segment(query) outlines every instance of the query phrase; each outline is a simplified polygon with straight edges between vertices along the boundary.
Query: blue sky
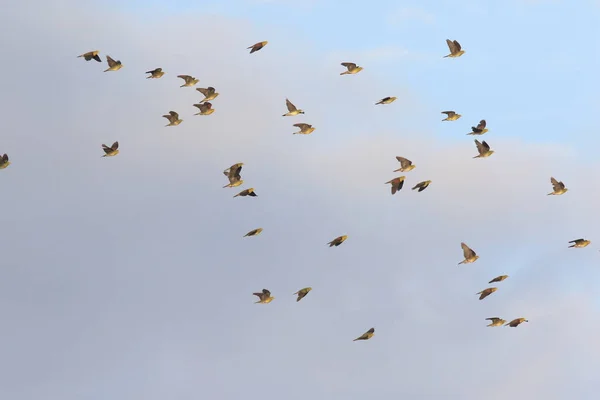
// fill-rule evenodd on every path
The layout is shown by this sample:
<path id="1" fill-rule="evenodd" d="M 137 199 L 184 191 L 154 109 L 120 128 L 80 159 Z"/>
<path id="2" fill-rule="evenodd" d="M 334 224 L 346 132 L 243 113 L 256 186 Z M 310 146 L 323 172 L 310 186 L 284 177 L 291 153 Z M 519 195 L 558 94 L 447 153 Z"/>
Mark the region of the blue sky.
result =
<path id="1" fill-rule="evenodd" d="M 33 0 L 12 5 L 1 16 L 0 50 L 13 61 L 4 65 L 0 103 L 7 117 L 0 138 L 0 153 L 8 153 L 13 164 L 0 172 L 0 186 L 3 195 L 0 296 L 1 341 L 0 393 L 8 399 L 164 399 L 265 397 L 294 399 L 317 398 L 505 399 L 511 397 L 595 399 L 600 356 L 598 304 L 599 164 L 595 155 L 598 72 L 598 3 L 553 1 L 464 2 L 286 2 L 80 2 L 66 0 L 50 4 Z M 199 77 L 198 87 L 214 86 L 221 95 L 213 101 L 213 116 L 193 116 L 200 93 L 180 86 L 179 73 Z M 243 161 L 243 188 L 255 187 L 258 198 L 232 198 L 238 189 L 225 189 L 224 168 Z M 467 131 L 481 119 L 487 119 L 489 131 L 484 137 L 496 152 L 491 158 L 472 160 L 477 151 Z M 406 174 L 405 188 L 392 197 L 385 182 L 397 176 L 395 155 L 409 158 L 418 166 Z M 103 73 L 107 63 L 85 62 L 76 55 L 96 49 L 124 62 L 121 71 Z M 517 328 L 486 328 L 485 317 L 528 318 L 531 322 Z M 480 302 L 475 294 L 501 273 L 511 275 L 494 294 Z M 458 267 L 463 240 L 481 256 L 476 263 Z M 460 59 L 446 59 L 446 38 L 459 40 L 466 52 Z M 256 305 L 252 292 L 268 287 L 277 299 L 267 305 Z M 550 175 L 564 181 L 570 191 L 563 196 L 550 196 Z M 342 61 L 352 61 L 366 68 L 358 75 L 340 76 Z M 118 157 L 102 158 L 101 143 L 121 142 Z M 309 136 L 291 135 L 297 122 L 312 123 L 317 129 Z M 160 115 L 177 110 L 185 122 L 171 129 Z M 286 97 L 307 113 L 284 119 Z M 593 241 L 586 249 L 567 249 L 568 241 L 582 236 Z M 160 66 L 167 72 L 160 80 L 146 80 L 143 72 Z M 448 108 L 464 115 L 458 122 L 441 122 Z M 351 340 L 375 326 L 375 338 L 364 343 Z M 307 285 L 314 290 L 298 304 L 293 293 Z M 410 191 L 411 186 L 429 178 L 433 184 L 423 192 Z M 250 56 L 246 47 L 266 39 L 269 45 Z M 350 238 L 333 249 L 324 244 L 344 233 Z M 384 96 L 398 96 L 395 104 L 374 106 Z M 241 237 L 258 226 L 265 229 L 258 238 Z"/>

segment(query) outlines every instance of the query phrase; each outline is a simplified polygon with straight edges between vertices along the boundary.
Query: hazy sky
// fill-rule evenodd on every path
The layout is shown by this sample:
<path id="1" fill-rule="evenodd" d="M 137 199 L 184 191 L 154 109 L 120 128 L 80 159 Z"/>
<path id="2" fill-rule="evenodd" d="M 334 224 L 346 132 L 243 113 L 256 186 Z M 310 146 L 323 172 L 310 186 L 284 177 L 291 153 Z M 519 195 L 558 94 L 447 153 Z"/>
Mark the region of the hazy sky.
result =
<path id="1" fill-rule="evenodd" d="M 598 151 L 600 8 L 597 1 L 361 1 L 142 1 L 11 1 L 0 14 L 0 50 L 3 55 L 0 100 L 5 118 L 0 134 L 0 153 L 9 153 L 12 164 L 0 173 L 2 239 L 0 243 L 0 399 L 22 400 L 346 399 L 597 399 L 599 360 L 600 165 Z M 194 116 L 201 93 L 182 87 L 178 73 L 199 77 L 198 87 L 214 86 L 219 93 L 212 116 Z M 244 188 L 255 187 L 258 198 L 232 198 L 241 188 L 225 189 L 224 168 L 243 161 Z M 472 159 L 477 153 L 469 128 L 486 118 L 489 132 L 483 137 L 496 153 L 488 159 Z M 397 176 L 395 155 L 407 157 L 418 166 L 406 174 L 406 187 L 392 197 L 385 182 Z M 486 328 L 486 317 L 527 318 L 531 321 L 517 328 Z M 483 302 L 474 295 L 500 274 L 511 275 Z M 462 240 L 481 256 L 477 263 L 459 266 Z M 466 52 L 460 59 L 447 59 L 446 38 L 459 40 Z M 551 175 L 565 182 L 570 191 L 562 196 L 549 196 Z M 283 118 L 286 97 L 307 112 L 303 116 Z M 253 292 L 268 288 L 277 299 L 267 305 L 257 305 Z M 118 157 L 102 158 L 101 144 L 121 143 Z M 365 67 L 358 75 L 340 76 L 344 60 Z M 292 135 L 298 122 L 312 123 L 317 129 L 310 136 Z M 168 129 L 162 114 L 177 110 L 184 123 Z M 106 54 L 124 63 L 121 71 L 104 73 Z M 568 241 L 583 237 L 593 241 L 586 249 L 568 249 Z M 160 80 L 145 79 L 144 72 L 160 66 L 167 72 Z M 464 116 L 456 122 L 442 122 L 442 110 L 455 110 Z M 103 64 L 75 57 L 98 48 Z M 343 233 L 350 237 L 341 247 L 329 248 L 325 244 Z M 298 304 L 293 293 L 307 285 L 314 290 Z M 265 39 L 270 44 L 251 56 L 246 47 Z M 375 337 L 365 342 L 351 341 L 373 326 Z M 410 190 L 419 180 L 434 181 L 423 193 Z M 374 106 L 384 96 L 398 96 L 394 104 Z M 260 237 L 242 238 L 245 232 L 263 227 Z"/>

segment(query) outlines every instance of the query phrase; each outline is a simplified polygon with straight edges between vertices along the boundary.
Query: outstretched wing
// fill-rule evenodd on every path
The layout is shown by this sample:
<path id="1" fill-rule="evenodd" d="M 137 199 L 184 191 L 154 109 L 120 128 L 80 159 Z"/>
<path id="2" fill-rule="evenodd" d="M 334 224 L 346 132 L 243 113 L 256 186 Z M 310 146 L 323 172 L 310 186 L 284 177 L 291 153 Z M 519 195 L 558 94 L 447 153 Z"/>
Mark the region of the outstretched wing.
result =
<path id="1" fill-rule="evenodd" d="M 291 111 L 296 111 L 297 109 L 293 103 L 291 103 L 286 97 L 286 104 L 288 111 L 293 112 Z"/>
<path id="2" fill-rule="evenodd" d="M 477 254 L 471 248 L 464 243 L 461 243 L 461 246 L 463 250 L 464 258 L 467 259 L 474 257 Z"/>

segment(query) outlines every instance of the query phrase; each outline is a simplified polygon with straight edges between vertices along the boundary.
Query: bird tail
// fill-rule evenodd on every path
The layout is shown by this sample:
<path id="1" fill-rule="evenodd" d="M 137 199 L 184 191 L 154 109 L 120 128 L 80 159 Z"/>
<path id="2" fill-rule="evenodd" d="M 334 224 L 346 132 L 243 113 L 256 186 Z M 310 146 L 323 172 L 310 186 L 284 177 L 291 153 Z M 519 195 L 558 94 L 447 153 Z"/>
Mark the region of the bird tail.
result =
<path id="1" fill-rule="evenodd" d="M 458 265 L 465 264 L 465 261 L 464 260 L 460 262 L 459 261 Z"/>
<path id="2" fill-rule="evenodd" d="M 555 193 L 551 192 L 553 193 L 549 193 L 546 195 L 553 195 Z"/>
<path id="3" fill-rule="evenodd" d="M 443 58 L 446 58 L 450 56 L 451 55 L 445 55 L 447 56 L 443 56 Z"/>
<path id="4" fill-rule="evenodd" d="M 574 244 L 570 246 L 568 247 L 570 248 L 575 247 L 575 244 Z"/>
<path id="5" fill-rule="evenodd" d="M 107 69 L 102 72 L 106 72 L 110 70 L 110 68 Z"/>
<path id="6" fill-rule="evenodd" d="M 350 74 L 348 73 L 350 72 L 346 71 L 339 74 L 341 75 Z"/>

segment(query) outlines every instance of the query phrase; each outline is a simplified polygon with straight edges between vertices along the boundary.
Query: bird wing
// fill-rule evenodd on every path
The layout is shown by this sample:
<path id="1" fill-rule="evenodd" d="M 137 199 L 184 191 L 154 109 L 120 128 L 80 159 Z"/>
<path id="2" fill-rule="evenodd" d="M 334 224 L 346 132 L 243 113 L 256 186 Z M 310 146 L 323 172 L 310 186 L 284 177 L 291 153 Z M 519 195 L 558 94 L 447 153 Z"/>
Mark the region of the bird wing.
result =
<path id="1" fill-rule="evenodd" d="M 186 83 L 189 82 L 192 78 L 191 76 L 187 75 L 179 75 L 176 77 L 183 79 Z"/>
<path id="2" fill-rule="evenodd" d="M 356 68 L 356 64 L 354 63 L 348 62 L 344 62 L 342 63 L 341 64 L 341 65 L 346 67 L 349 70 Z"/>
<path id="3" fill-rule="evenodd" d="M 449 48 L 451 54 L 453 54 L 457 51 L 455 45 L 455 43 L 448 39 L 446 39 L 447 44 Z"/>
<path id="4" fill-rule="evenodd" d="M 493 322 L 494 323 L 495 323 L 501 319 L 497 317 L 492 317 L 490 318 L 486 318 L 486 320 L 489 320 Z"/>
<path id="5" fill-rule="evenodd" d="M 297 110 L 296 106 L 292 103 L 286 98 L 286 104 L 287 108 L 290 112 L 295 111 Z"/>
<path id="6" fill-rule="evenodd" d="M 412 165 L 412 161 L 409 160 L 403 157 L 397 156 L 396 155 L 397 160 L 401 163 L 401 167 L 404 168 L 408 167 L 408 166 Z"/>
<path id="7" fill-rule="evenodd" d="M 5 162 L 7 162 L 9 159 L 8 155 L 6 154 L 5 153 L 2 157 L 2 160 Z"/>
<path id="8" fill-rule="evenodd" d="M 118 141 L 116 141 L 112 144 L 111 149 L 113 150 L 117 150 L 119 146 L 119 145 Z"/>
<path id="9" fill-rule="evenodd" d="M 574 240 L 573 240 L 567 243 L 577 243 L 582 242 L 585 240 L 582 238 Z"/>
<path id="10" fill-rule="evenodd" d="M 461 243 L 461 245 L 465 259 L 467 259 L 475 256 L 476 254 L 471 248 L 464 243 Z"/>
<path id="11" fill-rule="evenodd" d="M 486 125 L 486 121 L 485 120 L 481 120 L 477 126 L 478 131 L 479 130 L 481 130 L 485 129 Z"/>
<path id="12" fill-rule="evenodd" d="M 204 88 L 196 88 L 196 90 L 200 92 L 206 97 L 208 97 L 210 93 L 208 89 Z"/>
<path id="13" fill-rule="evenodd" d="M 257 292 L 258 293 L 253 293 L 253 295 L 258 296 L 261 302 L 263 299 L 264 294 L 263 293 Z"/>
<path id="14" fill-rule="evenodd" d="M 462 47 L 461 47 L 460 43 L 456 40 L 454 40 L 453 43 L 455 47 L 457 52 L 461 50 Z"/>
<path id="15" fill-rule="evenodd" d="M 485 140 L 484 142 L 483 140 L 482 145 L 485 150 L 485 151 L 489 151 L 490 149 L 490 147 Z"/>
<path id="16" fill-rule="evenodd" d="M 105 56 L 107 57 L 107 62 L 110 68 L 111 67 L 112 67 L 116 65 L 115 59 L 114 61 L 109 55 Z"/>
<path id="17" fill-rule="evenodd" d="M 265 289 L 263 289 L 262 292 L 266 297 L 270 297 L 271 296 L 271 292 L 269 290 Z"/>
<path id="18" fill-rule="evenodd" d="M 212 107 L 212 103 L 208 102 L 204 103 L 204 105 L 206 110 L 210 110 Z"/>
<path id="19" fill-rule="evenodd" d="M 173 118 L 174 120 L 178 120 L 179 118 L 178 113 L 174 111 L 170 111 L 169 113 Z"/>
<path id="20" fill-rule="evenodd" d="M 451 117 L 455 115 L 455 112 L 453 111 L 442 111 L 443 114 L 445 114 L 449 117 Z"/>
<path id="21" fill-rule="evenodd" d="M 173 118 L 172 120 L 173 117 L 170 115 L 169 114 L 161 116 L 169 120 L 169 122 L 173 122 Z"/>
<path id="22" fill-rule="evenodd" d="M 310 125 L 305 123 L 299 123 L 292 125 L 296 127 L 297 127 L 302 130 L 310 128 Z"/>

